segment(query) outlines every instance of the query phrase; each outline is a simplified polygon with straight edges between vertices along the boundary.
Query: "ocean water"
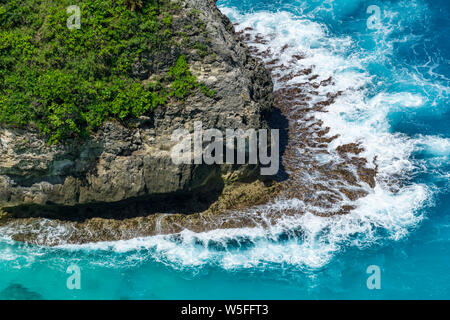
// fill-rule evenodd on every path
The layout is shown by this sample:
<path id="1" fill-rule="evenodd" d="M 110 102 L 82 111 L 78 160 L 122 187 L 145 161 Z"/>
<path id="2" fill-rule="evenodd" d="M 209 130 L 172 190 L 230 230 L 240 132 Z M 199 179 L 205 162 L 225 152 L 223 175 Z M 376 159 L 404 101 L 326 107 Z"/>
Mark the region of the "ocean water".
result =
<path id="1" fill-rule="evenodd" d="M 220 0 L 217 5 L 235 23 L 238 31 L 247 28 L 269 40 L 260 48 L 284 52 L 280 57 L 291 69 L 311 67 L 320 80 L 332 77 L 334 81 L 332 89 L 345 92 L 329 108 L 329 112 L 316 115 L 330 128 L 330 136 L 340 134 L 333 146 L 358 141 L 365 147 L 364 156 L 370 159 L 376 157 L 379 168 L 377 186 L 368 196 L 357 201 L 357 208 L 348 215 L 322 218 L 309 214 L 287 217 L 269 229 L 258 228 L 214 231 L 198 234 L 186 230 L 180 234 L 77 246 L 67 245 L 51 248 L 22 244 L 0 235 L 0 298 L 45 299 L 450 299 L 450 108 L 449 104 L 450 78 L 450 21 L 450 3 L 445 0 L 370 1 L 346 0 Z M 69 290 L 67 286 L 67 268 L 72 265 L 78 266 L 81 274 L 81 289 Z M 367 267 L 374 265 L 381 269 L 381 289 L 369 291 Z M 305 208 L 305 204 L 295 199 L 285 199 L 272 204 L 267 210 Z M 379 8 L 379 24 L 372 24 L 370 5 Z M 297 62 L 289 62 L 292 55 L 301 53 L 305 58 Z M 400 182 L 393 187 L 388 182 L 393 176 Z"/>

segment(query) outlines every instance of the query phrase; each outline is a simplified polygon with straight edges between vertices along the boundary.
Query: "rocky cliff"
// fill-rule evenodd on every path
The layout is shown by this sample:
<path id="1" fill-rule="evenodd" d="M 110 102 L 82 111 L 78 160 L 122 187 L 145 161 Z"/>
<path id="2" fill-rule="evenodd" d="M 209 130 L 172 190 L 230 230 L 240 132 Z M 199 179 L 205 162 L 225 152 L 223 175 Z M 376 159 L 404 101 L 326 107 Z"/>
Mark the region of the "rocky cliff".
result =
<path id="1" fill-rule="evenodd" d="M 230 129 L 267 128 L 272 101 L 272 83 L 269 75 L 261 64 L 250 56 L 248 48 L 238 38 L 231 23 L 217 8 L 214 0 L 182 0 L 182 11 L 172 19 L 175 29 L 185 30 L 185 35 L 193 42 L 200 45 L 204 52 L 193 48 L 189 50 L 173 46 L 166 55 L 158 57 L 159 69 L 164 70 L 182 53 L 187 56 L 192 74 L 208 87 L 216 92 L 212 98 L 198 92 L 181 101 L 175 101 L 154 110 L 151 114 L 124 125 L 118 122 L 106 122 L 88 139 L 64 144 L 50 145 L 36 128 L 19 129 L 4 126 L 0 127 L 0 208 L 13 208 L 31 206 L 73 206 L 103 203 L 113 203 L 135 199 L 158 202 L 172 195 L 191 195 L 220 190 L 228 182 L 254 177 L 258 172 L 252 166 L 208 165 L 174 165 L 169 152 L 174 144 L 170 139 L 174 129 L 185 128 L 192 132 L 195 121 L 202 121 L 204 128 Z M 154 76 L 153 69 L 138 60 L 133 68 L 136 76 L 146 81 Z"/>

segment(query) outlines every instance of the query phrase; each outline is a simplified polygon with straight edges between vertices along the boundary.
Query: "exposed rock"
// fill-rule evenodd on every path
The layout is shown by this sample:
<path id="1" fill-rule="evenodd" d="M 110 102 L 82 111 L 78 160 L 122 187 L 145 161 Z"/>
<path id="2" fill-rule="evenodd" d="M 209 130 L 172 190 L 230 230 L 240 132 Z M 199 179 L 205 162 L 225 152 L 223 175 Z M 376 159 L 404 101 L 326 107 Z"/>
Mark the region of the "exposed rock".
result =
<path id="1" fill-rule="evenodd" d="M 212 99 L 199 92 L 181 103 L 172 103 L 163 108 L 157 108 L 150 117 L 144 117 L 126 127 L 114 122 L 105 123 L 88 141 L 73 142 L 67 145 L 48 146 L 45 138 L 32 128 L 24 130 L 0 128 L 0 208 L 28 205 L 59 205 L 70 206 L 102 202 L 108 203 L 149 196 L 169 194 L 192 194 L 201 190 L 226 184 L 228 179 L 237 180 L 246 179 L 258 172 L 254 166 L 206 165 L 174 165 L 169 153 L 174 143 L 170 140 L 174 129 L 183 128 L 193 131 L 194 121 L 202 121 L 205 129 L 216 128 L 220 130 L 242 128 L 265 128 L 272 104 L 272 81 L 261 63 L 250 56 L 249 51 L 234 32 L 232 24 L 217 8 L 214 0 L 185 0 L 184 14 L 174 18 L 174 24 L 180 28 L 193 19 L 190 11 L 200 12 L 194 19 L 200 19 L 206 27 L 203 33 L 194 33 L 188 37 L 193 41 L 208 42 L 210 52 L 206 57 L 202 57 L 194 50 L 188 54 L 192 72 L 198 80 L 217 92 Z M 160 70 L 170 66 L 178 52 L 174 48 L 166 57 L 160 57 Z M 150 72 L 137 62 L 135 66 L 137 76 L 146 78 Z"/>

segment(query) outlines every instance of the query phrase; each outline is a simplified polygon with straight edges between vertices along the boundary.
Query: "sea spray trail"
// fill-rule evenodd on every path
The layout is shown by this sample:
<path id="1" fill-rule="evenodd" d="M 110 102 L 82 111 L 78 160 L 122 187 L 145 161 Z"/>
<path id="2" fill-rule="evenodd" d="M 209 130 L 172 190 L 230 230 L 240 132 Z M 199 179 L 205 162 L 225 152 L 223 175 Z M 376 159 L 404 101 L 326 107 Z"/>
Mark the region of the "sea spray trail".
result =
<path id="1" fill-rule="evenodd" d="M 309 213 L 318 208 L 295 198 L 280 199 L 273 204 L 256 210 L 265 212 L 268 218 L 275 212 L 293 212 L 271 227 L 213 231 L 197 234 L 186 230 L 180 234 L 114 242 L 50 248 L 20 244 L 6 239 L 1 242 L 0 268 L 9 274 L 0 278 L 0 289 L 14 283 L 20 283 L 46 297 L 95 298 L 281 298 L 448 297 L 448 264 L 450 236 L 448 208 L 443 206 L 449 198 L 449 133 L 441 120 L 436 120 L 437 126 L 416 125 L 410 113 L 440 116 L 448 122 L 448 73 L 441 65 L 450 56 L 444 51 L 419 61 L 419 55 L 406 59 L 408 63 L 394 62 L 398 43 L 412 41 L 416 50 L 427 52 L 427 45 L 412 30 L 422 18 L 430 19 L 432 9 L 428 2 L 420 1 L 398 3 L 354 1 L 243 1 L 227 1 L 220 7 L 237 25 L 238 32 L 249 27 L 250 42 L 260 35 L 259 43 L 253 43 L 261 53 L 270 48 L 280 61 L 273 69 L 277 90 L 286 85 L 311 81 L 308 75 L 300 75 L 283 83 L 276 80 L 290 73 L 312 68 L 316 83 L 332 78 L 333 84 L 316 88 L 320 96 L 343 91 L 325 111 L 313 114 L 329 129 L 328 136 L 340 135 L 326 146 L 328 153 L 316 154 L 318 162 L 340 161 L 335 149 L 340 145 L 357 142 L 364 147 L 363 155 L 372 164 L 375 157 L 378 168 L 377 186 L 373 189 L 366 186 L 367 196 L 357 199 L 355 208 L 348 215 L 323 217 Z M 372 3 L 384 8 L 384 26 L 373 34 L 349 34 L 352 27 L 365 28 L 367 15 L 364 10 Z M 70 263 L 79 264 L 85 273 L 87 287 L 78 293 L 68 292 L 65 287 L 65 270 Z M 377 295 L 365 289 L 365 270 L 370 263 L 383 266 L 383 290 Z M 292 55 L 303 54 L 302 59 L 291 62 Z M 349 22 L 349 27 L 342 27 L 339 21 Z M 434 202 L 438 209 L 429 209 Z M 405 122 L 412 125 L 406 131 Z"/>

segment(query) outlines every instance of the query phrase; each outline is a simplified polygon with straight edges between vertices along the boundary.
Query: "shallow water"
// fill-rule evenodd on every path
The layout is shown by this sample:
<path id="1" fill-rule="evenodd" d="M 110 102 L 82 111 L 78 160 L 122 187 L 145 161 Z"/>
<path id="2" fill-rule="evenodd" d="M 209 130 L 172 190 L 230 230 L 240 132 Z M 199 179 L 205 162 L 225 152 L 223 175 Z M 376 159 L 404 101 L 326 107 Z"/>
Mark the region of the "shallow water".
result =
<path id="1" fill-rule="evenodd" d="M 450 79 L 450 45 L 448 41 L 450 5 L 447 1 L 370 1 L 338 0 L 318 1 L 228 0 L 219 2 L 221 10 L 235 22 L 239 31 L 251 26 L 253 35 L 260 34 L 269 41 L 260 48 L 280 52 L 284 46 L 289 45 L 280 58 L 290 69 L 311 67 L 320 81 L 332 77 L 335 85 L 319 89 L 345 92 L 329 108 L 329 112 L 315 115 L 331 128 L 329 135 L 341 135 L 329 147 L 357 141 L 365 147 L 364 157 L 377 160 L 379 171 L 377 186 L 367 197 L 357 200 L 358 207 L 346 216 L 323 218 L 310 215 L 288 217 L 269 230 L 261 228 L 214 231 L 200 234 L 186 231 L 176 236 L 162 236 L 117 242 L 50 248 L 22 244 L 6 239 L 0 240 L 0 298 L 88 299 L 330 299 L 363 298 L 384 299 L 450 299 L 450 190 L 449 186 L 450 172 L 450 110 L 448 102 Z M 67 290 L 67 268 L 74 263 L 81 269 L 81 290 Z M 368 290 L 366 283 L 369 276 L 366 271 L 371 264 L 381 268 L 381 290 Z M 378 29 L 367 29 L 367 9 L 371 4 L 380 7 L 380 24 Z M 270 209 L 309 209 L 301 200 L 290 199 L 277 201 Z M 292 55 L 302 53 L 305 58 L 297 62 L 290 62 Z M 392 190 L 388 182 L 393 176 L 399 181 Z M 283 85 L 274 79 L 277 89 Z"/>

